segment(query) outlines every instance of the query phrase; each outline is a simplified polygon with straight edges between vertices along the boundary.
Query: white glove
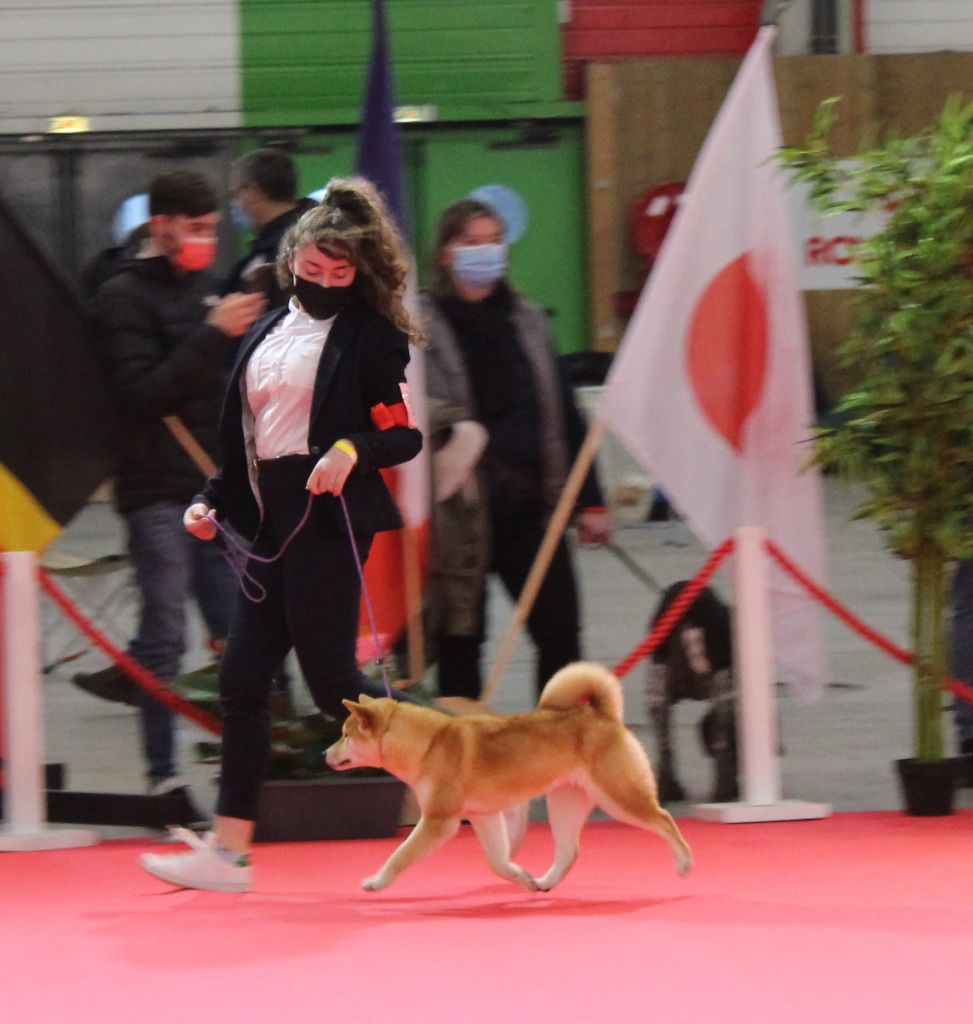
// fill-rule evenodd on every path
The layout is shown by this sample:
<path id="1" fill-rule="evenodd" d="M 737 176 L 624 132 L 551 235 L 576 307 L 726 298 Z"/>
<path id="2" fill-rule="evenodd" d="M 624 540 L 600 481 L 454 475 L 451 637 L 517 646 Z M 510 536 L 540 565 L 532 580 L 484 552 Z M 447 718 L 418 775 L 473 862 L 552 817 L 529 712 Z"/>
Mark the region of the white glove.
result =
<path id="1" fill-rule="evenodd" d="M 432 456 L 434 497 L 438 501 L 444 501 L 457 492 L 472 475 L 478 461 L 488 441 L 488 433 L 485 427 L 477 421 L 469 420 L 462 420 L 453 424 L 450 440 Z"/>

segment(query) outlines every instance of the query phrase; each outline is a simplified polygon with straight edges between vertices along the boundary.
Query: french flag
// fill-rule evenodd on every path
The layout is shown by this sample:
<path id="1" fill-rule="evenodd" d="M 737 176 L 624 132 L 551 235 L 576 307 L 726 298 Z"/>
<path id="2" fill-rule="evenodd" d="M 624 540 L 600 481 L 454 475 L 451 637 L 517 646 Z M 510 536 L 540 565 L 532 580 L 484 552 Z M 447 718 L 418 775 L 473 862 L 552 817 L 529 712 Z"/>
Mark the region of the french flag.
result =
<path id="1" fill-rule="evenodd" d="M 414 682 L 424 668 L 421 619 L 422 587 L 426 575 L 430 502 L 430 471 L 426 447 L 414 459 L 399 467 L 382 472 L 396 499 L 404 522 L 404 530 L 377 534 L 364 573 L 378 624 L 381 646 L 385 650 L 408 628 L 410 675 Z M 384 0 L 372 0 L 373 47 L 358 142 L 357 173 L 373 183 L 385 199 L 404 237 L 408 238 L 401 141 L 394 117 L 394 88 Z M 419 427 L 425 435 L 427 424 L 422 351 L 413 345 L 407 373 L 407 402 Z M 360 660 L 366 660 L 376 652 L 364 607 L 359 648 Z M 405 301 L 414 313 L 416 288 L 413 274 Z"/>

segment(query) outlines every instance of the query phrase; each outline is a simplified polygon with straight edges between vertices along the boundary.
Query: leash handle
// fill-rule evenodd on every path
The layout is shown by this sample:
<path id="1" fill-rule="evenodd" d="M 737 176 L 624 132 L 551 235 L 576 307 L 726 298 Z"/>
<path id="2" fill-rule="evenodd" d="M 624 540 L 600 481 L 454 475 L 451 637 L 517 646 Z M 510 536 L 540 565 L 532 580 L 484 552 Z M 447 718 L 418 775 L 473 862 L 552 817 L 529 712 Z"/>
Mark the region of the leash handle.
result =
<path id="1" fill-rule="evenodd" d="M 215 526 L 224 543 L 227 560 L 238 580 L 242 592 L 247 599 L 254 603 L 261 603 L 266 599 L 267 593 L 266 589 L 249 571 L 246 566 L 248 561 L 252 559 L 263 564 L 272 564 L 281 558 L 293 540 L 306 524 L 309 518 L 314 494 L 309 493 L 306 507 L 302 518 L 281 546 L 278 552 L 272 556 L 261 556 L 251 553 L 210 511 L 205 518 Z M 256 588 L 253 594 L 248 590 L 248 586 Z"/>
<path id="2" fill-rule="evenodd" d="M 373 636 L 376 654 L 375 664 L 381 669 L 383 682 L 387 697 L 392 698 L 392 693 L 384 651 L 381 642 L 374 610 L 365 577 L 362 563 L 355 538 L 346 502 L 343 494 L 338 494 L 340 501 L 361 585 L 364 600 Z"/>
<path id="3" fill-rule="evenodd" d="M 241 591 L 247 599 L 255 603 L 265 601 L 267 594 L 266 588 L 246 569 L 247 560 L 253 559 L 263 564 L 271 564 L 280 559 L 296 536 L 307 524 L 315 495 L 310 492 L 303 516 L 274 556 L 260 556 L 252 553 L 224 526 L 210 512 L 205 518 L 213 523 L 226 544 L 226 557 L 239 581 Z M 386 695 L 392 699 L 392 690 L 389 678 L 385 652 L 382 646 L 370 593 L 365 579 L 364 570 L 344 495 L 338 494 L 340 501 L 373 637 L 376 654 L 375 664 L 380 668 Z M 248 587 L 257 588 L 253 593 Z"/>

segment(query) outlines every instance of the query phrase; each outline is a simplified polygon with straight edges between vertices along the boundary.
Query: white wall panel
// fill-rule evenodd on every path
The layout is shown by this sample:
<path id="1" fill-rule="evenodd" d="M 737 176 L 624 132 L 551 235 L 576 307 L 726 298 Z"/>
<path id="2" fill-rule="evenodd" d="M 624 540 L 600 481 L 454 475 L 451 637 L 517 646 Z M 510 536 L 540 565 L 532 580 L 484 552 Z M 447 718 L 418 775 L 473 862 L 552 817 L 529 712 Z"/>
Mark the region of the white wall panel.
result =
<path id="1" fill-rule="evenodd" d="M 973 0 L 866 0 L 866 43 L 868 51 L 874 53 L 904 53 L 924 51 L 973 50 Z"/>
<path id="2" fill-rule="evenodd" d="M 92 131 L 239 126 L 240 122 L 239 16 L 237 0 L 186 0 L 179 2 L 136 0 L 32 0 L 28 3 L 0 0 L 0 134 L 44 132 L 51 117 L 74 114 L 90 117 Z"/>

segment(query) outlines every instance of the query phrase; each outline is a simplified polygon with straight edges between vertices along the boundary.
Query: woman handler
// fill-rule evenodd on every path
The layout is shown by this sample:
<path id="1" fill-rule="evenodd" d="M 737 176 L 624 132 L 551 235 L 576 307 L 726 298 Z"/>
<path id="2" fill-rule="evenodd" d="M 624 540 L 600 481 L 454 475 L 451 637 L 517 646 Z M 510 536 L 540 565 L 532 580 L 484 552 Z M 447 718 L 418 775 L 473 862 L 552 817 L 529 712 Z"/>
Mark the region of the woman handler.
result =
<path id="1" fill-rule="evenodd" d="M 359 555 L 366 558 L 374 533 L 402 526 L 398 510 L 378 471 L 414 458 L 423 443 L 408 406 L 405 372 L 414 327 L 402 303 L 408 266 L 405 250 L 387 210 L 374 189 L 365 181 L 334 179 L 319 206 L 303 215 L 283 238 L 277 273 L 294 294 L 288 306 L 263 317 L 242 341 L 221 416 L 222 469 L 185 513 L 186 530 L 206 540 L 216 535 L 218 517 L 254 543 L 248 572 L 267 596 L 257 602 L 240 593 L 219 675 L 223 720 L 222 766 L 214 829 L 203 837 L 181 833 L 193 848 L 188 854 L 142 854 L 140 865 L 159 879 L 190 888 L 246 892 L 250 886 L 249 850 L 270 748 L 268 697 L 274 672 L 293 647 L 316 705 L 326 714 L 343 717 L 342 699 L 377 689 L 358 669 L 356 655 L 360 593 L 358 570 L 338 494 L 344 496 Z"/>

